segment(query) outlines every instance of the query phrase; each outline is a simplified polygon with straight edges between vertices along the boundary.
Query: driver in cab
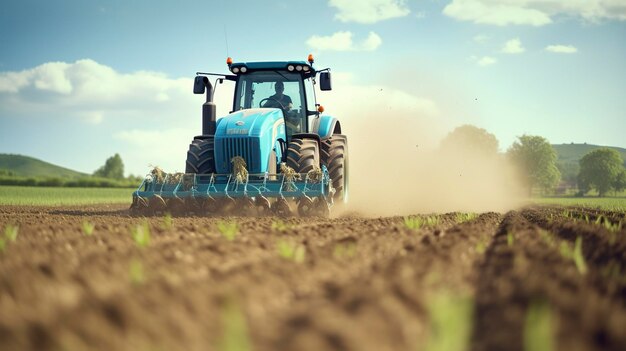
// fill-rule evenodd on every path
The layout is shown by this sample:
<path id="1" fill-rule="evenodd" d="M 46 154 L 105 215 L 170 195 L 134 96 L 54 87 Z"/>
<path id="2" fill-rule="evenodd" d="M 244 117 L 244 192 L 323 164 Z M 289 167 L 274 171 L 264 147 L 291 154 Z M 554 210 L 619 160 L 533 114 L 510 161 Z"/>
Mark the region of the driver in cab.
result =
<path id="1" fill-rule="evenodd" d="M 292 99 L 287 95 L 283 94 L 284 90 L 284 84 L 281 80 L 275 83 L 275 92 L 277 93 L 269 97 L 267 102 L 262 107 L 271 107 L 280 108 L 285 111 L 289 111 L 292 107 Z"/>

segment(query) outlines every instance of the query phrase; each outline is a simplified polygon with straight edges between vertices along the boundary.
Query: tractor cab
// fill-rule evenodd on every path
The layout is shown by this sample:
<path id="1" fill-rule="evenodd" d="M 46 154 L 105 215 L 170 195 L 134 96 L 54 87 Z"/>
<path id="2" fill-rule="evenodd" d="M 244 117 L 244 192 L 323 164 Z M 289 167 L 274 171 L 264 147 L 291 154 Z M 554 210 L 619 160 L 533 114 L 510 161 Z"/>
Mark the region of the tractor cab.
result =
<path id="1" fill-rule="evenodd" d="M 314 119 L 319 117 L 318 105 L 316 103 L 315 91 L 314 87 L 316 74 L 320 73 L 321 90 L 330 90 L 330 76 L 327 71 L 317 72 L 312 66 L 313 60 L 311 55 L 308 62 L 300 61 L 229 63 L 230 71 L 235 74 L 234 80 L 236 81 L 235 94 L 233 101 L 233 111 L 262 108 L 276 108 L 281 110 L 283 115 L 288 139 L 294 134 L 309 133 L 313 130 Z"/>

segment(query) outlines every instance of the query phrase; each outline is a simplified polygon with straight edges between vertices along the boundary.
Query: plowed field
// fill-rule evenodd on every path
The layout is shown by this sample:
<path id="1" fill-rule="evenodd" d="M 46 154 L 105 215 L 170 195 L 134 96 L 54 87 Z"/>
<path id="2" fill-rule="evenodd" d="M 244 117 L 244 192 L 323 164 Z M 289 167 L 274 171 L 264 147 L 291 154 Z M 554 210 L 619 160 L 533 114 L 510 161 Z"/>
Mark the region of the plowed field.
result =
<path id="1" fill-rule="evenodd" d="M 452 213 L 419 217 L 425 221 L 420 228 L 410 229 L 403 217 L 369 218 L 350 216 L 332 219 L 224 218 L 174 217 L 130 218 L 125 208 L 112 206 L 74 208 L 0 207 L 0 228 L 19 226 L 17 239 L 5 238 L 4 250 L 0 252 L 0 350 L 463 350 L 529 350 L 541 345 L 557 350 L 626 350 L 626 230 L 614 224 L 626 222 L 625 213 L 562 207 L 532 207 L 506 213 L 484 213 L 474 216 Z M 151 239 L 145 246 L 131 233 L 143 233 L 145 220 Z M 94 224 L 92 235 L 87 235 L 89 224 Z"/>

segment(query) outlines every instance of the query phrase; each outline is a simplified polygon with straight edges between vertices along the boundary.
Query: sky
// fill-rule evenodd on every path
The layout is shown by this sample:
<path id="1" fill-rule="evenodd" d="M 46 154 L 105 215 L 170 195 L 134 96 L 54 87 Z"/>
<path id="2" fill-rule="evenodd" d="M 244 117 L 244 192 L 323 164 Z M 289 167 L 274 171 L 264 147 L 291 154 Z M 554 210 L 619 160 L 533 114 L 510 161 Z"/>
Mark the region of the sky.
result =
<path id="1" fill-rule="evenodd" d="M 157 1 L 127 0 L 123 1 L 75 0 L 59 1 L 4 0 L 0 17 L 0 153 L 24 154 L 90 174 L 117 152 L 126 164 L 126 173 L 145 174 L 153 164 L 170 171 L 183 171 L 188 144 L 201 130 L 201 105 L 205 98 L 191 94 L 196 71 L 227 73 L 226 56 L 238 61 L 305 60 L 309 53 L 315 54 L 317 68 L 332 68 L 333 92 L 318 92 L 317 97 L 327 113 L 339 118 L 351 138 L 375 137 L 377 124 L 384 124 L 414 144 L 434 148 L 442 137 L 460 125 L 473 124 L 497 136 L 502 153 L 522 134 L 541 135 L 553 143 L 588 143 L 626 148 L 626 0 L 427 0 Z M 233 85 L 229 82 L 217 87 L 216 100 L 220 117 L 230 111 Z M 369 123 L 371 135 L 350 135 L 351 125 Z M 380 147 L 393 147 L 394 135 L 384 135 L 391 142 Z M 408 117 L 420 123 L 403 123 Z"/>

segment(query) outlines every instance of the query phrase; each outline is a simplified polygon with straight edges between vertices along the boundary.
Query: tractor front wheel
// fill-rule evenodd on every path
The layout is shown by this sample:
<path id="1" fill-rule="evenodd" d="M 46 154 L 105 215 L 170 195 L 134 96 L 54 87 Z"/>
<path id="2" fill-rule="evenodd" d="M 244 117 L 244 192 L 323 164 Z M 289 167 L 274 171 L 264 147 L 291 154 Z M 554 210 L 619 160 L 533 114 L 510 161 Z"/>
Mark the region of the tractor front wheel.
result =
<path id="1" fill-rule="evenodd" d="M 320 155 L 317 141 L 312 139 L 293 139 L 288 145 L 286 154 L 287 158 L 286 165 L 294 169 L 296 173 L 306 173 L 320 166 Z"/>
<path id="2" fill-rule="evenodd" d="M 186 168 L 185 173 L 206 174 L 210 174 L 215 172 L 214 149 L 214 136 L 202 136 L 194 138 L 187 153 Z"/>

